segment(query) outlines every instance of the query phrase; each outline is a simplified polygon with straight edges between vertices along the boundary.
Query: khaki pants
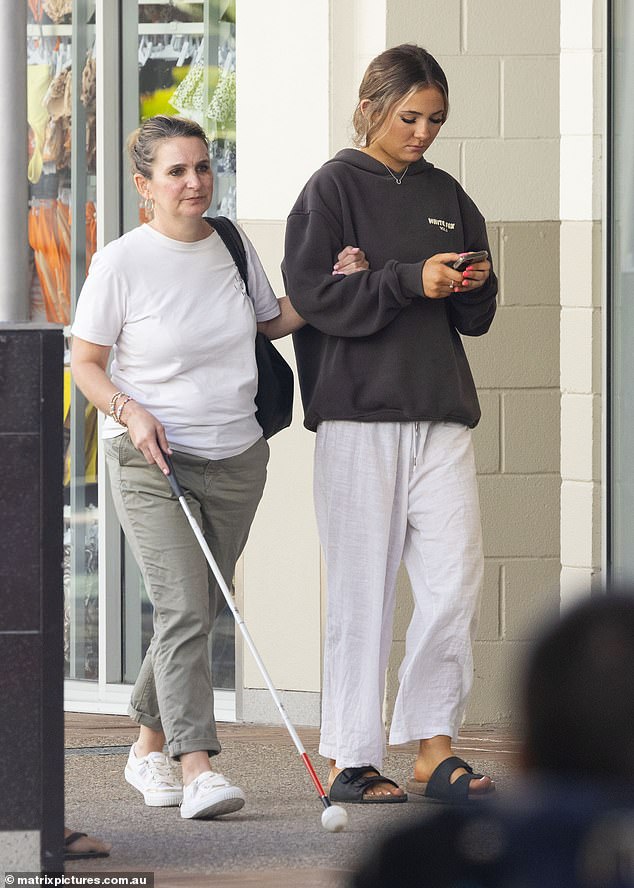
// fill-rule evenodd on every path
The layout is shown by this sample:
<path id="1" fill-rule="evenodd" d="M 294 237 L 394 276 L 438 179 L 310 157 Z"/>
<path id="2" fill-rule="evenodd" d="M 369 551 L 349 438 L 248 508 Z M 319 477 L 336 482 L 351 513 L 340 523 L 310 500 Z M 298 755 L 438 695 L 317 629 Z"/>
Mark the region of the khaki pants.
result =
<path id="1" fill-rule="evenodd" d="M 149 466 L 126 434 L 104 442 L 115 507 L 122 527 L 142 573 L 154 611 L 154 634 L 132 693 L 129 714 L 139 723 L 165 733 L 171 757 L 178 758 L 184 753 L 205 750 L 212 756 L 220 751 L 213 711 L 213 688 L 207 643 L 214 621 L 226 603 L 187 520 L 164 475 L 155 465 Z M 214 461 L 175 451 L 172 458 L 177 477 L 227 584 L 231 586 L 235 564 L 244 547 L 264 487 L 269 448 L 263 437 L 245 452 L 234 457 Z"/>

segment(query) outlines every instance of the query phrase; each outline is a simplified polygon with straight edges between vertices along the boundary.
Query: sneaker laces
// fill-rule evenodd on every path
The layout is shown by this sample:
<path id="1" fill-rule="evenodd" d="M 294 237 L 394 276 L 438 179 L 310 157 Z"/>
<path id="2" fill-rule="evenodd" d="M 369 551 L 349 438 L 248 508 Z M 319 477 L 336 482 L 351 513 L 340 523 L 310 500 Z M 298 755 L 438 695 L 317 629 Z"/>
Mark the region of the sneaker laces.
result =
<path id="1" fill-rule="evenodd" d="M 228 787 L 232 785 L 221 773 L 209 771 L 198 776 L 192 783 L 192 788 L 197 792 L 204 792 L 223 787 Z"/>
<path id="2" fill-rule="evenodd" d="M 152 782 L 172 786 L 180 786 L 180 783 L 174 770 L 171 762 L 168 757 L 161 753 L 150 753 L 145 759 L 146 763 Z"/>

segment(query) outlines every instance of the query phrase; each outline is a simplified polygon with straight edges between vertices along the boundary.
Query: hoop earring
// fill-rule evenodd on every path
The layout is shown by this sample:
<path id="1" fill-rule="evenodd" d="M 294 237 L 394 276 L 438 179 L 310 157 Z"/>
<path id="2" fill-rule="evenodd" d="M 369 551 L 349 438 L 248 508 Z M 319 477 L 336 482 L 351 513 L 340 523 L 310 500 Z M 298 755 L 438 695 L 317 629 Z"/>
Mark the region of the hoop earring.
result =
<path id="1" fill-rule="evenodd" d="M 150 215 L 154 213 L 154 200 L 150 197 L 146 197 L 144 201 L 144 209 L 146 214 Z"/>

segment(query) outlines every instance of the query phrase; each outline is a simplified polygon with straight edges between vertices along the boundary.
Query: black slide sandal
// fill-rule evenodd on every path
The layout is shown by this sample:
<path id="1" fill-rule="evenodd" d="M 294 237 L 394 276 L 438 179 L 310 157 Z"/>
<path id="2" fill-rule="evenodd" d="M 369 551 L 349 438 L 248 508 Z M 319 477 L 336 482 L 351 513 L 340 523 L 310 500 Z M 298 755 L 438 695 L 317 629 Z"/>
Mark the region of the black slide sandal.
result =
<path id="1" fill-rule="evenodd" d="M 407 792 L 420 801 L 460 804 L 467 804 L 478 803 L 492 796 L 495 790 L 484 793 L 469 795 L 470 780 L 481 779 L 484 775 L 474 773 L 473 768 L 458 756 L 451 756 L 439 764 L 432 774 L 427 783 L 413 779 L 409 779 L 406 784 Z M 459 776 L 452 784 L 450 780 L 451 774 L 458 768 L 466 769 L 467 773 Z"/>
<path id="2" fill-rule="evenodd" d="M 380 804 L 401 803 L 407 801 L 407 795 L 397 796 L 389 796 L 365 797 L 364 793 L 373 786 L 380 783 L 388 783 L 398 789 L 398 784 L 392 780 L 381 775 L 379 771 L 372 766 L 345 768 L 338 774 L 329 790 L 329 799 L 334 802 L 338 802 L 362 804 Z"/>

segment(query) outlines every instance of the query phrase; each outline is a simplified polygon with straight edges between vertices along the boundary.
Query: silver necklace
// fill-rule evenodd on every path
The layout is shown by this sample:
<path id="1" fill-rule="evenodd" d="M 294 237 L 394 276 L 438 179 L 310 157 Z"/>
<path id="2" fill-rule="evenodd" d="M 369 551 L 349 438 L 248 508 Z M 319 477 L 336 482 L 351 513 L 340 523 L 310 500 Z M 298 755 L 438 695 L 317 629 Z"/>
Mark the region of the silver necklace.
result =
<path id="1" fill-rule="evenodd" d="M 403 179 L 407 172 L 409 168 L 409 163 L 405 168 L 403 172 L 398 177 L 384 162 L 380 161 L 385 168 L 396 183 L 397 185 L 401 185 Z"/>

